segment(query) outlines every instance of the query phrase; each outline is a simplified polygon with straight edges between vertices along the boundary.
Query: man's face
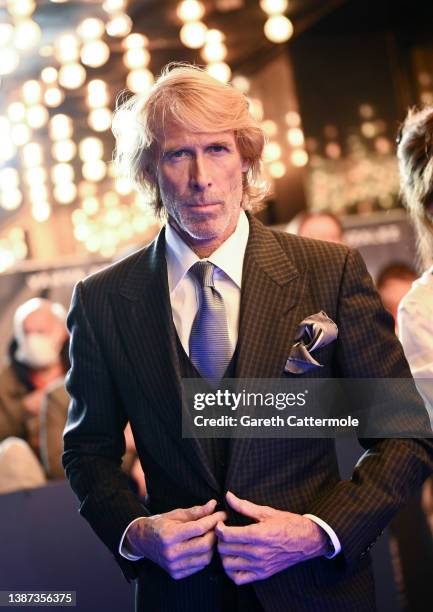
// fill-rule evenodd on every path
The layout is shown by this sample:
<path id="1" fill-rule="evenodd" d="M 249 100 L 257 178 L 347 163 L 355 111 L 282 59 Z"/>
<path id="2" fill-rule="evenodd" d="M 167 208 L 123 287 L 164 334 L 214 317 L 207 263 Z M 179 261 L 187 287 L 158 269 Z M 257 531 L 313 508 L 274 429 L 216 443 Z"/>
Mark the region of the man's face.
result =
<path id="1" fill-rule="evenodd" d="M 166 127 L 164 137 L 160 143 L 160 156 L 157 177 L 162 201 L 172 223 L 190 246 L 199 248 L 204 246 L 216 248 L 229 237 L 236 227 L 241 208 L 242 190 L 242 172 L 246 172 L 248 165 L 242 160 L 232 131 L 213 133 L 195 133 L 170 122 Z"/>
<path id="2" fill-rule="evenodd" d="M 299 235 L 310 238 L 318 239 L 331 242 L 342 243 L 342 239 L 341 230 L 337 223 L 331 218 L 326 215 L 316 215 L 305 220 L 302 224 L 299 233 Z"/>
<path id="3" fill-rule="evenodd" d="M 34 369 L 46 368 L 53 366 L 59 362 L 60 354 L 64 343 L 67 337 L 67 331 L 64 325 L 48 307 L 40 307 L 29 313 L 22 322 L 22 326 L 15 331 L 17 343 L 16 359 Z"/>
<path id="4" fill-rule="evenodd" d="M 38 334 L 51 337 L 53 341 L 60 349 L 67 337 L 67 332 L 66 328 L 54 314 L 47 308 L 39 308 L 28 314 L 23 323 L 23 331 L 25 335 Z"/>

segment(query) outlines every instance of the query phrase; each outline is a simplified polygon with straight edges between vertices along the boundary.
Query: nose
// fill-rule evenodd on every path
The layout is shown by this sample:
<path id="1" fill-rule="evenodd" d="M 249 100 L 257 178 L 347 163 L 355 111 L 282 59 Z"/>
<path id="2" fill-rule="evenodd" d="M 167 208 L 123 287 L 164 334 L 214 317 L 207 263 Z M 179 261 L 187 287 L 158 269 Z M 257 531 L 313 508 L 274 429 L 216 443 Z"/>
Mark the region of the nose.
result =
<path id="1" fill-rule="evenodd" d="M 197 155 L 193 160 L 191 164 L 190 175 L 190 185 L 193 190 L 199 192 L 205 191 L 207 188 L 211 187 L 212 182 L 210 176 L 206 163 L 205 159 L 201 155 Z"/>

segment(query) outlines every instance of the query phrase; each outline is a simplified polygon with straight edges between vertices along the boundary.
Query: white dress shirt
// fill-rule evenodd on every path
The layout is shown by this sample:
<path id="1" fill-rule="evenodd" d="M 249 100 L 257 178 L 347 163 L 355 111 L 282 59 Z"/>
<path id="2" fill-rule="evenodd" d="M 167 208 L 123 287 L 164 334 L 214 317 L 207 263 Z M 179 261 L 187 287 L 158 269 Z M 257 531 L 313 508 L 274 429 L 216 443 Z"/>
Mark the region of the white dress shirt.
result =
<path id="1" fill-rule="evenodd" d="M 166 254 L 168 282 L 173 319 L 178 336 L 187 355 L 189 355 L 189 339 L 192 327 L 199 305 L 199 287 L 189 273 L 190 268 L 200 259 L 181 238 L 171 226 L 166 224 Z M 215 287 L 222 296 L 226 310 L 229 339 L 233 354 L 237 342 L 239 323 L 242 274 L 244 257 L 249 235 L 249 223 L 245 214 L 242 210 L 236 229 L 226 241 L 206 259 L 216 266 L 214 273 L 214 279 Z"/>
<path id="2" fill-rule="evenodd" d="M 178 336 L 187 355 L 189 355 L 189 338 L 192 327 L 199 305 L 199 289 L 193 278 L 189 273 L 190 268 L 200 259 L 182 239 L 176 231 L 167 223 L 166 228 L 166 255 L 168 282 L 173 320 Z M 243 210 L 240 215 L 236 229 L 226 241 L 206 259 L 215 265 L 214 278 L 215 286 L 223 298 L 227 316 L 229 339 L 233 354 L 238 338 L 243 263 L 249 235 L 249 222 Z M 314 515 L 306 514 L 305 516 L 318 524 L 328 535 L 335 549 L 327 558 L 335 557 L 342 549 L 338 537 L 329 525 Z M 129 524 L 122 536 L 119 546 L 119 553 L 124 557 L 130 560 L 137 560 L 141 558 L 130 554 L 123 545 L 124 538 L 129 528 L 139 517 Z"/>
<path id="3" fill-rule="evenodd" d="M 433 381 L 428 380 L 433 378 L 433 266 L 424 272 L 420 278 L 414 281 L 411 289 L 402 300 L 398 309 L 398 323 L 399 335 L 413 378 L 422 380 L 416 381 L 417 387 L 425 402 L 430 419 L 433 426 Z"/>

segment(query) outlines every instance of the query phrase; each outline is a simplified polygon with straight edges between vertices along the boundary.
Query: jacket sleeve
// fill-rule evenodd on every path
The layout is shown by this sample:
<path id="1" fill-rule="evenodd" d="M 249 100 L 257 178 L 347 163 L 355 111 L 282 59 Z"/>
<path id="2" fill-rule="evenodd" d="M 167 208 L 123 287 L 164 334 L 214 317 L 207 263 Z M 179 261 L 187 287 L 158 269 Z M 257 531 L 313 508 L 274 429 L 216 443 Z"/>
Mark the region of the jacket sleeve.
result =
<path id="1" fill-rule="evenodd" d="M 355 565 L 369 550 L 393 516 L 411 497 L 433 470 L 433 439 L 390 438 L 386 439 L 361 439 L 360 443 L 367 449 L 355 467 L 351 479 L 341 481 L 316 500 L 309 512 L 321 518 L 335 530 L 342 547 L 342 557 L 348 566 Z M 427 419 L 425 407 L 416 391 L 401 345 L 394 334 L 392 318 L 384 309 L 361 257 L 357 252 L 352 250 L 348 253 L 340 288 L 337 323 L 339 328 L 337 355 L 339 374 L 342 378 L 401 379 L 408 379 L 404 385 L 406 409 Z M 394 384 L 389 385 L 390 398 L 402 386 L 397 379 L 394 391 Z M 396 402 L 400 402 L 400 397 L 395 397 Z M 422 431 L 429 428 L 428 424 Z"/>
<path id="2" fill-rule="evenodd" d="M 79 511 L 89 523 L 95 532 L 113 553 L 127 579 L 136 578 L 136 569 L 133 562 L 128 561 L 119 555 L 118 548 L 123 533 L 130 522 L 136 518 L 149 515 L 149 511 L 141 504 L 129 488 L 126 474 L 121 469 L 121 463 L 125 450 L 124 430 L 127 420 L 99 343 L 86 312 L 84 301 L 84 286 L 80 281 L 74 290 L 67 324 L 71 334 L 70 351 L 71 366 L 66 379 L 66 388 L 71 398 L 64 438 L 64 453 L 62 459 L 66 474 L 72 488 L 80 501 Z"/>

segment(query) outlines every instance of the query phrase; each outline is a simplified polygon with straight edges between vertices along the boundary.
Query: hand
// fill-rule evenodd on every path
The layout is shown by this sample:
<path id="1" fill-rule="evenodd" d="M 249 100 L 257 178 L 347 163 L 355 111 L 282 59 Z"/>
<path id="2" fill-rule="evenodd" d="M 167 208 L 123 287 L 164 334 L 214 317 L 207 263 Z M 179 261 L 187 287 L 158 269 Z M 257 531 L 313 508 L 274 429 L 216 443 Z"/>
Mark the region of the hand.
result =
<path id="1" fill-rule="evenodd" d="M 217 522 L 226 520 L 226 515 L 223 511 L 215 512 L 216 500 L 210 500 L 207 504 L 186 509 L 176 509 L 172 511 L 151 517 L 143 518 L 137 521 L 131 526 L 126 535 L 127 546 L 131 553 L 138 556 L 143 556 L 153 561 L 169 573 L 171 577 L 177 580 L 198 572 L 210 563 L 216 538 L 214 530 Z"/>
<path id="2" fill-rule="evenodd" d="M 23 397 L 22 402 L 24 408 L 27 414 L 31 416 L 35 416 L 39 414 L 41 409 L 43 400 L 45 395 L 45 389 L 38 389 L 29 393 Z"/>
<path id="3" fill-rule="evenodd" d="M 239 498 L 229 491 L 225 496 L 229 505 L 238 512 L 257 521 L 257 523 L 242 527 L 230 527 L 219 522 L 215 530 L 218 540 L 218 548 L 226 574 L 238 585 L 244 584 L 267 578 L 278 572 L 298 563 L 326 553 L 328 537 L 324 530 L 311 520 L 298 514 L 282 511 L 266 506 L 261 506 Z"/>

